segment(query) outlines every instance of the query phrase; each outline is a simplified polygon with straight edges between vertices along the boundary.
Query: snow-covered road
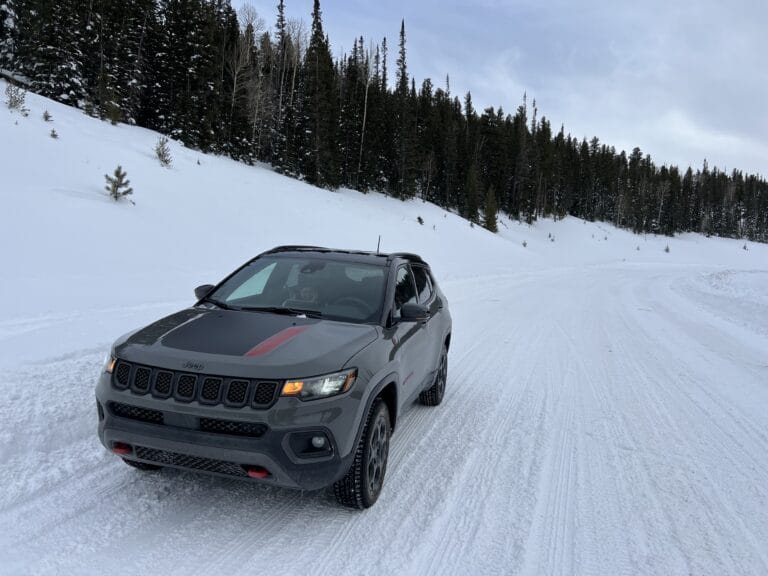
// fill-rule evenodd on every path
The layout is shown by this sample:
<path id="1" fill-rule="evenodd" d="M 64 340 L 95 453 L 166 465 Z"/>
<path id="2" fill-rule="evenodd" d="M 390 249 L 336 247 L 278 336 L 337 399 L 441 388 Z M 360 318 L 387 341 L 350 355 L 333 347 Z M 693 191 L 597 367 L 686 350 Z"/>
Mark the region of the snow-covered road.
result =
<path id="1" fill-rule="evenodd" d="M 764 298 L 744 307 L 743 287 L 768 286 L 767 271 L 738 272 L 682 265 L 612 264 L 577 268 L 567 267 L 445 282 L 455 323 L 446 400 L 438 409 L 416 406 L 402 417 L 395 434 L 385 490 L 376 506 L 362 513 L 343 510 L 326 493 L 302 493 L 174 471 L 144 474 L 125 466 L 98 444 L 93 388 L 104 350 L 84 350 L 55 360 L 24 365 L 3 376 L 5 400 L 0 406 L 0 573 L 7 574 L 401 574 L 569 574 L 760 575 L 768 573 L 768 343 Z"/>

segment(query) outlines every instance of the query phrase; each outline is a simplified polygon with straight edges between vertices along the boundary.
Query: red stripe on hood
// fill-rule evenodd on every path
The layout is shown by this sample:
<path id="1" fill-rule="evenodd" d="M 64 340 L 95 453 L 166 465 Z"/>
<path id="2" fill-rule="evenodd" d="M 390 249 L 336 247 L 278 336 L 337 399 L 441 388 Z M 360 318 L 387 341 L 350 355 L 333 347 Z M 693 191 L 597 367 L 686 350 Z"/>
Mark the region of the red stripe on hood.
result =
<path id="1" fill-rule="evenodd" d="M 246 353 L 245 356 L 251 357 L 264 355 L 274 350 L 295 337 L 307 329 L 307 326 L 294 326 L 285 329 L 272 336 L 255 346 Z"/>

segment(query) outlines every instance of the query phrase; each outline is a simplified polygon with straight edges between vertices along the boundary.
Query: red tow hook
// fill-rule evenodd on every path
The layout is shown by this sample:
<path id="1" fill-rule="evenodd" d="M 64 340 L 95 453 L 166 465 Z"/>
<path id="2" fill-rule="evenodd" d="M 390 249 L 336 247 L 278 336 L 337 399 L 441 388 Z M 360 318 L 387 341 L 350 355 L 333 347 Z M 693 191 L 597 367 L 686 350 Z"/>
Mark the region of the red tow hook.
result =
<path id="1" fill-rule="evenodd" d="M 119 442 L 114 442 L 112 446 L 112 451 L 116 454 L 120 455 L 124 455 L 132 453 L 133 449 L 131 445 L 125 443 Z"/>
<path id="2" fill-rule="evenodd" d="M 245 469 L 249 477 L 254 478 L 261 479 L 269 477 L 271 475 L 268 470 L 260 466 L 246 466 Z"/>

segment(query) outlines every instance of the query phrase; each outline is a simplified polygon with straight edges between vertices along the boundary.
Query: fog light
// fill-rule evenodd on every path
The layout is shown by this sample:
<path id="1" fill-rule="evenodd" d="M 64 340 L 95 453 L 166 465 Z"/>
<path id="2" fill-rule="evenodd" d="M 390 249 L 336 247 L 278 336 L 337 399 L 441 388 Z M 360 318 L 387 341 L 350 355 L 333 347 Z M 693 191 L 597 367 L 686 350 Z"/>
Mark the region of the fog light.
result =
<path id="1" fill-rule="evenodd" d="M 321 436 L 314 436 L 311 440 L 312 446 L 317 449 L 321 449 L 325 447 L 326 443 L 326 441 L 325 437 Z"/>
<path id="2" fill-rule="evenodd" d="M 129 454 L 133 451 L 131 446 L 128 444 L 120 442 L 114 442 L 112 446 L 112 450 L 115 454 L 122 455 Z"/>
<path id="3" fill-rule="evenodd" d="M 263 467 L 259 466 L 246 466 L 245 469 L 249 477 L 253 478 L 262 479 L 269 477 L 271 475 L 269 471 Z"/>

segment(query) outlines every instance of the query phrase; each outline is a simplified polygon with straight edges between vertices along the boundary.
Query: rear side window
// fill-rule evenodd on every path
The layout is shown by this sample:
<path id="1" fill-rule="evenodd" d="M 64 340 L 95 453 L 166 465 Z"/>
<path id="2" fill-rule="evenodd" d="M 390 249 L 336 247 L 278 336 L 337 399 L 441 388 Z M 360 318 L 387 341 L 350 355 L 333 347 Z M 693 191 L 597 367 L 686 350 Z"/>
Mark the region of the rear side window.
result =
<path id="1" fill-rule="evenodd" d="M 402 306 L 407 303 L 412 302 L 417 302 L 417 295 L 412 276 L 407 266 L 402 266 L 397 271 L 395 291 L 395 298 L 393 314 L 395 319 L 400 318 Z"/>
<path id="2" fill-rule="evenodd" d="M 434 292 L 431 279 L 426 269 L 420 266 L 413 266 L 412 268 L 414 275 L 417 293 L 418 293 L 418 299 L 421 304 L 425 304 L 431 299 Z"/>

